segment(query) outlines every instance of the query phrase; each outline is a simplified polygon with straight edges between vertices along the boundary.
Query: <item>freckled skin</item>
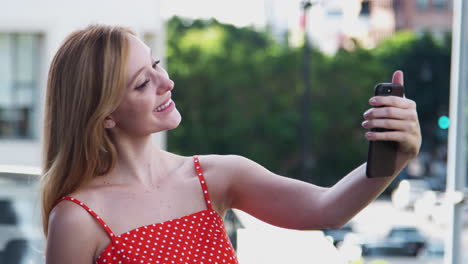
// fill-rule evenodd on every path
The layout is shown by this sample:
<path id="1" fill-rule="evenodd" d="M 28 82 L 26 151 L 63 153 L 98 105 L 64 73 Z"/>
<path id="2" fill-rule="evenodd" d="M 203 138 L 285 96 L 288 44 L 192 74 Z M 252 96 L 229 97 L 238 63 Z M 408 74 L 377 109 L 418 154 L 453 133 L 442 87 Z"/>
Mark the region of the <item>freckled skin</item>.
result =
<path id="1" fill-rule="evenodd" d="M 155 64 L 148 47 L 136 37 L 129 36 L 129 58 L 127 66 L 127 80 L 129 81 L 122 101 L 118 108 L 109 116 L 114 120 L 116 125 L 111 131 L 119 135 L 135 136 L 140 137 L 149 135 L 157 132 L 174 129 L 181 123 L 181 116 L 176 107 L 171 112 L 156 112 L 152 110 L 166 102 L 172 96 L 171 91 L 174 87 L 174 83 L 169 77 L 166 71 L 160 66 Z M 146 82 L 148 82 L 143 88 L 136 88 Z M 145 69 L 140 71 L 141 67 Z"/>

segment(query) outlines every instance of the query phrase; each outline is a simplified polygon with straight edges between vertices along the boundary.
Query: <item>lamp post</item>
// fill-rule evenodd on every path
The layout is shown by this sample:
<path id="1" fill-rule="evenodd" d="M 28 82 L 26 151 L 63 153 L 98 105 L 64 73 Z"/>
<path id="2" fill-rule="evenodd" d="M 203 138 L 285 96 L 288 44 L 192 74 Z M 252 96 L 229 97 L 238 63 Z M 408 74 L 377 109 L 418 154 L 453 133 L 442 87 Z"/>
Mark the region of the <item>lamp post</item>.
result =
<path id="1" fill-rule="evenodd" d="M 450 112 L 449 116 L 452 121 L 450 124 L 448 138 L 448 149 L 447 172 L 446 195 L 448 198 L 448 212 L 449 223 L 447 229 L 447 235 L 445 249 L 444 263 L 449 264 L 459 264 L 464 263 L 462 257 L 462 252 L 467 254 L 461 250 L 463 225 L 462 220 L 464 207 L 468 196 L 464 192 L 466 185 L 467 165 L 466 160 L 467 156 L 466 151 L 466 125 L 466 88 L 468 85 L 468 78 L 465 73 L 468 68 L 468 49 L 466 46 L 468 39 L 468 35 L 466 31 L 468 27 L 468 3 L 463 0 L 455 0 L 453 3 L 453 30 L 450 91 Z"/>
<path id="2" fill-rule="evenodd" d="M 310 60 L 311 54 L 309 45 L 309 41 L 307 31 L 307 15 L 308 11 L 313 4 L 311 1 L 302 1 L 301 4 L 302 15 L 301 20 L 301 27 L 304 34 L 303 59 L 303 68 L 302 66 L 303 73 L 304 91 L 303 93 L 301 114 L 302 120 L 301 124 L 302 148 L 302 179 L 307 181 L 312 182 L 312 178 L 311 171 L 313 167 L 314 163 L 312 155 L 311 147 L 311 143 L 310 139 L 312 135 L 310 128 L 310 113 L 311 96 L 310 67 Z"/>

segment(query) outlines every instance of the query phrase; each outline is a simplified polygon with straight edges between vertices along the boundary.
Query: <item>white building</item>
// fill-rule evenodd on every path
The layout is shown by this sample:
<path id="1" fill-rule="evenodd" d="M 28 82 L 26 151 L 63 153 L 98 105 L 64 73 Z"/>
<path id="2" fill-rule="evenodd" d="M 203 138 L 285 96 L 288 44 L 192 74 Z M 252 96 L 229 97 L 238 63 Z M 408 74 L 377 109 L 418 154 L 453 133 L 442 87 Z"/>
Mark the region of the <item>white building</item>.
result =
<path id="1" fill-rule="evenodd" d="M 14 1 L 2 1 L 0 8 L 0 165 L 23 165 L 39 167 L 41 163 L 41 146 L 43 113 L 48 67 L 53 56 L 61 43 L 67 35 L 73 31 L 93 23 L 117 24 L 131 27 L 152 49 L 156 57 L 164 59 L 164 24 L 160 15 L 160 0 L 139 0 L 135 1 L 119 0 L 84 0 L 76 2 L 53 0 L 16 0 Z M 165 147 L 164 134 L 159 134 L 154 137 L 160 146 Z"/>
<path id="2" fill-rule="evenodd" d="M 307 19 L 307 32 L 312 44 L 324 52 L 329 54 L 333 54 L 341 47 L 348 48 L 352 48 L 353 43 L 350 39 L 356 39 L 360 45 L 366 48 L 372 48 L 382 40 L 392 36 L 395 30 L 395 17 L 392 4 L 392 0 L 381 0 L 377 1 L 367 0 L 311 0 L 312 6 L 309 11 Z M 290 22 L 289 27 L 291 34 L 290 41 L 292 45 L 302 44 L 303 38 L 302 30 L 299 25 L 299 16 L 298 11 L 293 17 L 293 23 Z"/>

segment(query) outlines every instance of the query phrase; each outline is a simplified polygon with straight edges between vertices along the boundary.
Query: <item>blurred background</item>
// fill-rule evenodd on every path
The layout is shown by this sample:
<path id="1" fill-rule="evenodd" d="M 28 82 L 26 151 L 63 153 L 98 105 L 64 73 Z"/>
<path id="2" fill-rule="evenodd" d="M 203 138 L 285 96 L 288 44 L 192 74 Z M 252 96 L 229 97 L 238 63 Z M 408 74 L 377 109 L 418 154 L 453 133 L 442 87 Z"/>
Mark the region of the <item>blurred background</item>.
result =
<path id="1" fill-rule="evenodd" d="M 41 141 L 44 100 L 48 67 L 53 56 L 66 35 L 91 23 L 121 24 L 131 27 L 153 50 L 175 82 L 173 98 L 184 119 L 178 129 L 154 135 L 155 143 L 168 150 L 183 155 L 216 153 L 241 155 L 254 160 L 276 173 L 323 186 L 331 186 L 354 168 L 366 161 L 368 144 L 361 125 L 374 85 L 379 82 L 390 82 L 394 70 L 402 70 L 405 75 L 406 96 L 417 103 L 423 138 L 421 152 L 378 199 L 340 230 L 322 230 L 348 263 L 442 263 L 449 221 L 446 188 L 447 141 L 450 124 L 449 104 L 453 11 L 453 0 L 326 0 L 322 1 L 238 0 L 209 0 L 187 1 L 180 0 L 96 1 L 87 0 L 71 3 L 55 0 L 18 0 L 0 3 L 0 263 L 43 263 L 43 240 L 40 221 L 40 202 L 38 191 L 41 160 Z M 225 219 L 235 245 L 236 229 L 242 228 L 242 217 L 231 211 Z M 463 211 L 463 221 L 461 250 L 468 248 L 468 210 Z"/>

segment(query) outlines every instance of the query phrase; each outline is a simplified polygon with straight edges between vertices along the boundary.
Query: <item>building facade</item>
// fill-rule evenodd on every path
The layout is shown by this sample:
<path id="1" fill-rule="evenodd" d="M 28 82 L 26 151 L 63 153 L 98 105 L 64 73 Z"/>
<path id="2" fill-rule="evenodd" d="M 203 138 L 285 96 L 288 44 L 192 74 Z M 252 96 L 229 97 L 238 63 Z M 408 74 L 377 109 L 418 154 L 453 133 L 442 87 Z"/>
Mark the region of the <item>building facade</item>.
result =
<path id="1" fill-rule="evenodd" d="M 436 35 L 441 35 L 447 32 L 452 32 L 453 14 L 453 0 L 394 0 L 393 6 L 395 11 L 396 19 L 396 30 L 410 30 L 418 32 L 430 32 Z"/>
<path id="2" fill-rule="evenodd" d="M 2 1 L 0 20 L 0 165 L 22 165 L 39 167 L 41 163 L 41 147 L 43 112 L 48 68 L 52 58 L 59 46 L 67 35 L 73 31 L 94 23 L 116 24 L 131 27 L 152 49 L 155 57 L 164 59 L 164 29 L 162 20 L 159 14 L 160 0 L 140 0 L 136 1 L 114 0 L 104 0 L 96 1 L 86 0 L 75 2 L 52 0 L 36 1 L 32 0 Z M 155 140 L 160 146 L 165 147 L 164 133 L 155 135 Z"/>
<path id="3" fill-rule="evenodd" d="M 336 0 L 314 2 L 308 15 L 306 28 L 309 37 L 314 45 L 326 53 L 333 54 L 340 48 L 350 49 L 354 48 L 356 42 L 361 46 L 367 48 L 371 48 L 384 39 L 391 37 L 395 31 L 395 17 L 392 0 L 381 0 L 377 1 L 365 0 L 348 0 L 346 1 Z M 292 27 L 291 29 L 291 41 L 294 46 L 300 43 L 302 38 L 301 29 Z"/>

